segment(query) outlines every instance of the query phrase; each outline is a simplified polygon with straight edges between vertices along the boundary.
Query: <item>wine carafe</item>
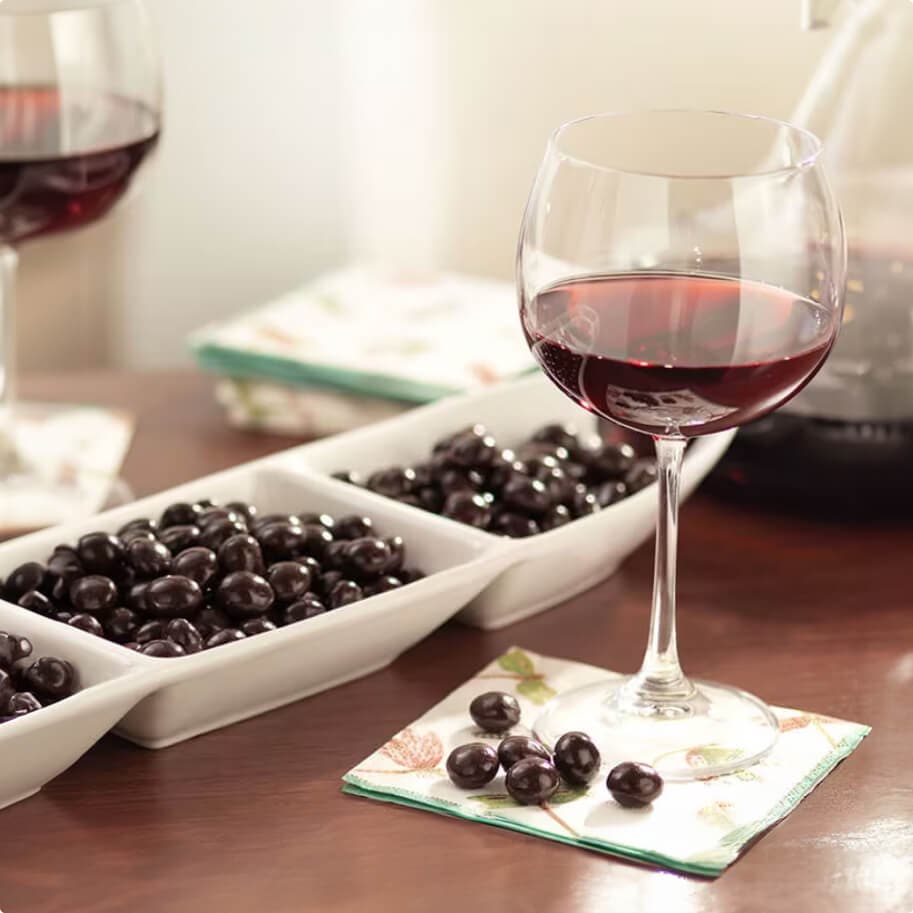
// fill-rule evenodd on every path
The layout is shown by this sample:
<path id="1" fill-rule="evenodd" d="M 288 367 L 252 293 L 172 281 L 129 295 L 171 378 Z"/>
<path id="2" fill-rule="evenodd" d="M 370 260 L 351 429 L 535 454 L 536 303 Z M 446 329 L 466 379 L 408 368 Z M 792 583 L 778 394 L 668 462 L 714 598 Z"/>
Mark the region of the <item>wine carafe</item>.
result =
<path id="1" fill-rule="evenodd" d="M 913 4 L 907 0 L 811 0 L 802 7 L 805 28 L 832 28 L 833 38 L 791 119 L 822 138 L 824 159 L 845 217 L 849 259 L 845 313 L 841 333 L 831 358 L 810 385 L 782 410 L 756 424 L 745 427 L 715 477 L 718 484 L 767 499 L 778 494 L 787 502 L 824 506 L 844 514 L 909 506 L 913 491 L 907 477 L 913 464 L 913 120 L 910 116 L 910 95 L 913 90 Z"/>

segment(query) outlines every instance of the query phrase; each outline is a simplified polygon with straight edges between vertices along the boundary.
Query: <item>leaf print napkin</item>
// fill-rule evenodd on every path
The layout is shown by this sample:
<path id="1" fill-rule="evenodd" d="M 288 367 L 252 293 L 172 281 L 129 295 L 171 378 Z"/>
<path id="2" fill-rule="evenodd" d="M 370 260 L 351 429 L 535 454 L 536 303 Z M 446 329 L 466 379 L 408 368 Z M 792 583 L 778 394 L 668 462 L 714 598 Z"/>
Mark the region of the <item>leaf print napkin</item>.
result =
<path id="1" fill-rule="evenodd" d="M 126 412 L 101 406 L 54 403 L 26 402 L 16 406 L 17 448 L 23 463 L 37 469 L 33 484 L 26 477 L 4 492 L 3 508 L 0 512 L 0 536 L 20 535 L 24 531 L 50 526 L 96 513 L 104 507 L 107 500 L 125 496 L 117 487 L 118 475 L 130 445 L 134 429 L 133 417 Z"/>
<path id="2" fill-rule="evenodd" d="M 449 394 L 480 388 L 534 369 L 534 361 L 517 326 L 515 284 L 462 274 L 405 275 L 370 266 L 353 266 L 324 275 L 274 300 L 226 322 L 200 328 L 189 341 L 200 367 L 223 376 L 273 382 L 292 388 L 313 388 L 412 403 L 428 402 Z"/>
<path id="3" fill-rule="evenodd" d="M 505 793 L 502 775 L 480 790 L 463 791 L 448 780 L 443 764 L 452 748 L 469 741 L 491 739 L 494 746 L 501 737 L 479 731 L 467 715 L 471 699 L 487 689 L 514 692 L 521 706 L 524 721 L 532 722 L 545 702 L 564 691 L 606 678 L 606 670 L 513 647 L 395 736 L 344 776 L 343 792 L 489 824 L 693 874 L 716 877 L 735 861 L 748 843 L 790 813 L 809 792 L 858 746 L 871 729 L 864 725 L 785 708 L 772 708 L 780 723 L 780 737 L 773 751 L 760 763 L 728 775 L 666 784 L 663 795 L 650 809 L 624 810 L 612 801 L 605 788 L 605 770 L 586 788 L 562 788 L 543 806 L 520 806 Z M 685 751 L 686 762 L 697 769 L 727 758 L 725 746 L 703 745 Z M 528 732 L 522 725 L 513 732 Z"/>

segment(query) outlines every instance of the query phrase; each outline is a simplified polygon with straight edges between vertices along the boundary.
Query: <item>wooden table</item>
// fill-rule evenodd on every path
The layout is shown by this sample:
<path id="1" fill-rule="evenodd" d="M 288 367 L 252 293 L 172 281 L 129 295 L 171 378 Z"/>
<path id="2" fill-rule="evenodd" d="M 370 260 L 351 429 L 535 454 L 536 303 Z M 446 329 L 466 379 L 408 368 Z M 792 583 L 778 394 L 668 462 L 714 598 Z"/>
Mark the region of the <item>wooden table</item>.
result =
<path id="1" fill-rule="evenodd" d="M 441 911 L 735 913 L 739 911 L 909 913 L 913 906 L 913 606 L 908 592 L 913 536 L 910 526 L 843 526 L 754 513 L 698 495 L 683 510 L 680 567 L 680 643 L 686 666 L 693 674 L 739 684 L 778 704 L 817 710 L 874 725 L 873 734 L 798 809 L 716 882 L 661 872 L 509 832 L 344 796 L 338 791 L 342 773 L 511 643 L 621 669 L 634 669 L 644 642 L 651 572 L 650 547 L 639 550 L 612 580 L 552 611 L 493 634 L 449 624 L 379 674 L 163 751 L 149 752 L 109 736 L 36 797 L 0 813 L 0 907 L 8 913 L 250 913 Z M 36 378 L 24 388 L 32 396 L 112 403 L 132 408 L 141 420 L 125 474 L 139 495 L 288 446 L 289 439 L 247 435 L 226 429 L 207 382 L 195 375 Z"/>

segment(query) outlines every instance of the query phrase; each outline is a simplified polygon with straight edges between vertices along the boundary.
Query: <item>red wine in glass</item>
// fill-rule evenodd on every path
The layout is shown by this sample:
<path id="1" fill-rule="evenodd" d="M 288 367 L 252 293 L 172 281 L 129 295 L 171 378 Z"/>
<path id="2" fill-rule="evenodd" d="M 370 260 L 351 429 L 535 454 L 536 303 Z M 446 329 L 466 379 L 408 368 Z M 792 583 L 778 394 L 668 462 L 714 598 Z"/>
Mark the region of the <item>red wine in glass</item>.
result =
<path id="1" fill-rule="evenodd" d="M 125 192 L 136 169 L 154 147 L 160 133 L 157 113 L 145 105 L 113 94 L 70 90 L 65 92 L 49 86 L 0 87 L 0 242 L 12 243 L 40 235 L 82 226 L 104 215 Z"/>
<path id="2" fill-rule="evenodd" d="M 711 275 L 645 272 L 586 277 L 548 287 L 522 306 L 521 317 L 528 344 L 544 372 L 564 392 L 588 410 L 630 428 L 653 435 L 690 437 L 720 431 L 751 421 L 776 408 L 803 387 L 821 366 L 833 343 L 837 329 L 832 311 L 812 300 L 763 283 Z"/>

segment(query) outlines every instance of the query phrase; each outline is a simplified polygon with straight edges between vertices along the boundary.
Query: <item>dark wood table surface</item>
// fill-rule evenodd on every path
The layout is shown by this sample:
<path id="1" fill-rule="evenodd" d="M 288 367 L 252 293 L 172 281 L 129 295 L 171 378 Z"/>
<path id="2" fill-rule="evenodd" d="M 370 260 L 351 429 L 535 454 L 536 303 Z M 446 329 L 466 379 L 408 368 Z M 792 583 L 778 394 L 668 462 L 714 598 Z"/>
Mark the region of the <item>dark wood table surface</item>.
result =
<path id="1" fill-rule="evenodd" d="M 680 647 L 691 674 L 738 684 L 774 702 L 873 724 L 873 734 L 803 804 L 716 881 L 658 871 L 522 835 L 341 795 L 340 775 L 511 643 L 619 669 L 635 669 L 645 639 L 651 572 L 651 547 L 641 548 L 610 581 L 549 612 L 495 633 L 448 624 L 378 674 L 160 752 L 147 751 L 109 736 L 37 796 L 0 813 L 0 907 L 8 913 L 151 913 L 347 911 L 499 911 L 734 913 L 738 911 L 911 913 L 913 898 L 913 608 L 910 593 L 913 533 L 910 524 L 841 525 L 754 512 L 697 494 L 682 513 L 680 568 Z M 101 402 L 128 407 L 140 420 L 125 474 L 138 496 L 288 446 L 294 441 L 228 430 L 206 380 L 189 373 L 156 375 L 82 375 L 33 378 L 23 388 L 35 397 Z"/>

